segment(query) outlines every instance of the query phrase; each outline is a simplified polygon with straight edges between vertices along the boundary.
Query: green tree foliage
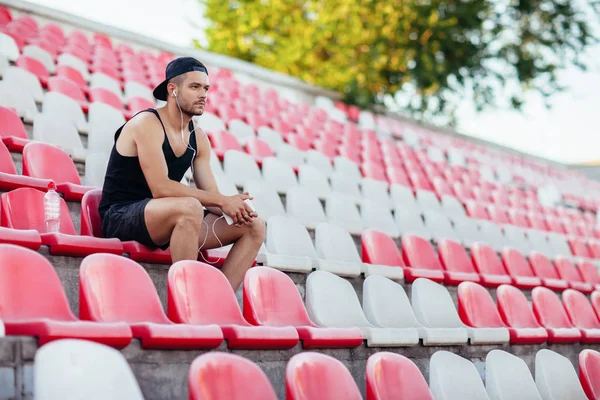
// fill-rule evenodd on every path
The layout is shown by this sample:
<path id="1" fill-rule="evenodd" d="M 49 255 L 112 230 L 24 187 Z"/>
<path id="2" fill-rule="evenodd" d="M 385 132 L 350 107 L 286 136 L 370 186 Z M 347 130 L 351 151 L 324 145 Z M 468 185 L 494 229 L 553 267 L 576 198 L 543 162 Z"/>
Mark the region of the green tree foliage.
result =
<path id="1" fill-rule="evenodd" d="M 338 0 L 307 1 L 299 0 L 198 0 L 203 4 L 209 24 L 207 31 L 209 50 L 229 55 L 261 65 L 343 93 L 347 102 L 365 107 L 382 102 L 386 95 L 411 92 L 410 101 L 402 106 L 417 117 L 452 113 L 458 97 L 471 96 L 478 109 L 497 104 L 499 97 L 509 98 L 511 107 L 519 109 L 526 91 L 536 91 L 547 97 L 561 89 L 557 79 L 557 72 L 570 64 L 585 69 L 581 53 L 596 40 L 592 27 L 597 20 L 597 4 L 585 1 L 561 0 Z"/>

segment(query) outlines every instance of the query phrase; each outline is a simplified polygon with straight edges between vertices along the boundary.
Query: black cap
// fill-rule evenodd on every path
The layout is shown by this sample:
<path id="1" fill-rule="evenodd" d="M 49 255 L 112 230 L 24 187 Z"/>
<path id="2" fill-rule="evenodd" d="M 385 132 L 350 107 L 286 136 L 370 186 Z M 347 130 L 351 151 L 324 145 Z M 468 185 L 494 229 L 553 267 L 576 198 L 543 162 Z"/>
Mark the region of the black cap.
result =
<path id="1" fill-rule="evenodd" d="M 199 71 L 208 74 L 207 68 L 199 61 L 191 57 L 181 57 L 172 61 L 167 65 L 165 75 L 166 75 L 166 79 L 154 89 L 153 94 L 156 99 L 166 101 L 168 96 L 167 85 L 169 80 L 175 77 L 191 71 Z"/>

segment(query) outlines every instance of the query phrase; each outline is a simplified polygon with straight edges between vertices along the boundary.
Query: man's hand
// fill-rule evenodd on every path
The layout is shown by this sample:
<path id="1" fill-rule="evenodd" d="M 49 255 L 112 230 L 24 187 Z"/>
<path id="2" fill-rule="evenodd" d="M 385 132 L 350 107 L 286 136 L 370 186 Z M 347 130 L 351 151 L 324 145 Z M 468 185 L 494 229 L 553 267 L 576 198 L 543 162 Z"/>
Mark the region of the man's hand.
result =
<path id="1" fill-rule="evenodd" d="M 222 208 L 223 212 L 231 217 L 235 226 L 242 226 L 251 223 L 254 218 L 258 217 L 258 214 L 251 209 L 244 201 L 247 199 L 251 200 L 253 199 L 246 191 L 246 193 L 225 197 Z"/>

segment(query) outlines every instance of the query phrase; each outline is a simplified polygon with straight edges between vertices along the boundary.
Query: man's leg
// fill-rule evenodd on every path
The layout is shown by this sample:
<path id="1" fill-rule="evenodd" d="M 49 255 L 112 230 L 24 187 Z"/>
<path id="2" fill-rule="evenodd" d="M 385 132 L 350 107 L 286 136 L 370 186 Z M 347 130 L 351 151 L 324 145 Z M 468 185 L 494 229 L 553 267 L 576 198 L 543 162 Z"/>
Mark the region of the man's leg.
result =
<path id="1" fill-rule="evenodd" d="M 170 241 L 170 250 L 173 263 L 182 260 L 197 260 L 198 254 L 198 244 L 197 239 L 203 226 L 202 221 L 204 216 L 202 204 L 196 199 L 189 197 L 166 197 L 168 198 L 153 199 L 149 201 L 145 208 L 144 214 L 146 226 L 151 237 L 155 244 L 162 245 Z"/>
<path id="2" fill-rule="evenodd" d="M 205 219 L 206 224 L 203 224 L 199 238 L 199 245 L 202 245 L 206 236 L 206 242 L 203 247 L 203 250 L 220 247 L 219 239 L 223 246 L 233 243 L 234 244 L 222 267 L 222 271 L 229 281 L 234 290 L 237 290 L 243 280 L 245 273 L 253 264 L 257 254 L 265 238 L 265 222 L 259 218 L 254 218 L 250 224 L 239 227 L 232 225 L 228 225 L 226 221 L 222 218 L 216 221 L 219 217 L 213 214 L 208 214 Z M 214 235 L 213 232 L 213 223 L 214 225 Z"/>

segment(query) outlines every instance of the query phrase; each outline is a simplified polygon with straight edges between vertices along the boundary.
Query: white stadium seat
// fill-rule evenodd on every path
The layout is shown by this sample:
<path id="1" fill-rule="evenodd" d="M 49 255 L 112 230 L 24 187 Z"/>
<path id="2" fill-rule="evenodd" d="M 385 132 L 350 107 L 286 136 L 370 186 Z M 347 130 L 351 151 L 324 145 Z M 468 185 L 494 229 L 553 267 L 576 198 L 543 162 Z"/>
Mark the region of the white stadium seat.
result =
<path id="1" fill-rule="evenodd" d="M 525 234 L 525 230 L 517 226 L 513 225 L 504 225 L 503 227 L 504 235 L 506 239 L 509 246 L 514 248 L 520 252 L 524 254 L 528 253 L 530 251 L 530 247 L 529 243 Z"/>
<path id="2" fill-rule="evenodd" d="M 42 113 L 51 114 L 57 117 L 63 118 L 71 122 L 80 133 L 88 133 L 89 128 L 82 109 L 79 103 L 71 98 L 59 92 L 45 92 L 44 97 Z"/>
<path id="3" fill-rule="evenodd" d="M 333 166 L 330 159 L 322 153 L 316 150 L 309 150 L 305 152 L 305 163 L 315 167 L 319 170 L 327 177 L 331 177 L 334 171 Z"/>
<path id="4" fill-rule="evenodd" d="M 21 93 L 27 93 L 34 98 L 35 101 L 39 103 L 43 102 L 44 94 L 43 89 L 39 80 L 34 74 L 24 69 L 10 66 L 3 73 L 3 82 L 10 82 L 11 87 L 20 87 L 20 93 L 14 93 L 15 97 Z"/>
<path id="5" fill-rule="evenodd" d="M 475 243 L 482 241 L 482 234 L 479 229 L 479 221 L 471 218 L 458 218 L 454 220 L 454 230 L 460 239 L 460 242 L 465 246 L 469 248 Z"/>
<path id="6" fill-rule="evenodd" d="M 311 237 L 305 227 L 296 219 L 282 216 L 273 216 L 268 219 L 267 223 L 266 242 L 267 252 L 264 259 L 264 264 L 270 267 L 285 271 L 300 272 L 309 272 L 313 269 L 313 264 L 317 259 L 317 255 L 313 245 Z"/>
<path id="7" fill-rule="evenodd" d="M 253 198 L 251 201 L 256 211 L 261 218 L 266 221 L 267 220 L 274 216 L 285 216 L 286 212 L 283 205 L 280 197 L 274 189 L 269 184 L 262 182 L 251 180 L 244 183 L 244 192 L 248 192 Z"/>
<path id="8" fill-rule="evenodd" d="M 522 359 L 507 352 L 500 350 L 491 350 L 486 357 L 486 389 L 491 400 L 511 400 L 515 399 L 524 400 L 541 400 L 541 397 L 527 365 Z"/>
<path id="9" fill-rule="evenodd" d="M 6 34 L 0 32 L 0 52 L 5 55 L 8 60 L 13 62 L 16 61 L 20 54 L 19 48 L 12 37 Z"/>
<path id="10" fill-rule="evenodd" d="M 98 102 L 95 102 L 90 105 L 88 115 L 88 150 L 91 152 L 110 152 L 114 144 L 114 136 L 117 130 L 126 122 L 122 113 L 118 110 L 106 104 Z"/>
<path id="11" fill-rule="evenodd" d="M 199 126 L 205 133 L 215 133 L 227 130 L 225 122 L 216 115 L 210 112 L 204 112 L 202 116 L 198 116 L 194 117 L 195 126 Z"/>
<path id="12" fill-rule="evenodd" d="M 427 153 L 428 157 L 432 162 L 437 163 L 441 163 L 446 161 L 444 153 L 440 148 L 430 146 L 430 147 L 427 148 Z"/>
<path id="13" fill-rule="evenodd" d="M 379 203 L 375 201 L 364 200 L 361 206 L 361 216 L 363 223 L 363 227 L 366 229 L 374 229 L 382 232 L 393 238 L 398 238 L 400 234 L 398 228 L 390 211 L 385 204 Z"/>
<path id="14" fill-rule="evenodd" d="M 298 179 L 300 187 L 307 189 L 321 199 L 325 199 L 331 191 L 331 188 L 327 176 L 318 168 L 312 165 L 303 164 L 298 167 Z"/>
<path id="15" fill-rule="evenodd" d="M 276 151 L 276 157 L 281 160 L 293 166 L 297 166 L 302 164 L 305 157 L 304 152 L 289 144 L 284 143 L 278 147 Z"/>
<path id="16" fill-rule="evenodd" d="M 452 239 L 460 242 L 461 238 L 453 228 L 450 221 L 445 214 L 439 212 L 434 210 L 423 211 L 423 215 L 425 226 L 428 231 L 432 233 L 432 237 L 434 241 L 438 242 L 443 239 Z"/>
<path id="17" fill-rule="evenodd" d="M 557 233 L 548 233 L 548 237 L 551 247 L 554 252 L 554 256 L 561 256 L 569 258 L 573 256 L 569 245 L 565 236 Z"/>
<path id="18" fill-rule="evenodd" d="M 325 223 L 320 223 L 315 230 L 315 247 L 318 258 L 316 265 L 316 269 L 331 272 L 343 276 L 348 276 L 352 277 L 360 275 L 362 271 L 362 261 L 355 244 L 349 233 L 344 229 L 336 225 Z"/>
<path id="19" fill-rule="evenodd" d="M 154 103 L 154 99 L 152 91 L 149 87 L 138 82 L 130 81 L 125 83 L 125 97 L 127 102 L 136 97 L 143 98 L 150 101 Z"/>
<path id="20" fill-rule="evenodd" d="M 543 400 L 559 400 L 563 399 L 576 400 L 586 400 L 587 398 L 582 388 L 578 375 L 569 359 L 553 351 L 546 349 L 542 349 L 537 352 L 535 359 L 535 381 L 539 394 Z"/>
<path id="21" fill-rule="evenodd" d="M 258 138 L 268 143 L 270 148 L 275 152 L 284 142 L 282 137 L 280 133 L 268 127 L 263 126 L 258 129 Z"/>
<path id="22" fill-rule="evenodd" d="M 553 258 L 554 254 L 554 251 L 550 243 L 549 244 L 547 233 L 543 231 L 531 229 L 527 231 L 527 238 L 530 245 L 530 250 L 535 250 L 543 254 L 547 257 Z"/>
<path id="23" fill-rule="evenodd" d="M 286 194 L 290 188 L 298 186 L 298 182 L 296 178 L 296 175 L 292 167 L 288 164 L 274 157 L 265 157 L 262 163 L 262 174 L 264 182 L 281 194 Z"/>
<path id="24" fill-rule="evenodd" d="M 494 250 L 498 251 L 502 250 L 503 247 L 507 245 L 507 241 L 503 234 L 500 226 L 495 223 L 491 221 L 482 220 L 478 220 L 479 225 L 482 236 L 482 241 L 491 246 Z"/>
<path id="25" fill-rule="evenodd" d="M 220 193 L 226 196 L 232 196 L 240 193 L 239 192 L 235 185 L 228 177 L 223 174 L 215 174 L 215 180 Z M 255 181 L 247 181 L 244 187 L 244 192 L 249 187 L 245 186 L 250 182 L 257 182 Z M 250 195 L 254 197 L 254 191 L 252 191 Z M 256 205 L 253 199 L 253 205 L 256 206 Z M 189 171 L 191 172 L 191 168 Z"/>
<path id="26" fill-rule="evenodd" d="M 359 204 L 362 200 L 362 196 L 359 185 L 359 181 L 353 179 L 348 177 L 348 176 L 338 172 L 335 172 L 331 178 L 331 188 L 333 192 L 341 193 L 346 195 L 352 198 L 354 203 Z"/>
<path id="27" fill-rule="evenodd" d="M 327 217 L 330 222 L 343 228 L 350 233 L 354 235 L 359 235 L 362 233 L 364 226 L 357 206 L 353 201 L 353 197 L 346 195 L 342 193 L 332 192 L 327 197 L 325 201 L 325 209 Z"/>
<path id="28" fill-rule="evenodd" d="M 109 157 L 109 153 L 91 153 L 87 155 L 85 166 L 85 185 L 100 188 L 103 186 L 107 168 Z"/>
<path id="29" fill-rule="evenodd" d="M 410 234 L 415 234 L 427 240 L 432 240 L 432 233 L 425 226 L 419 210 L 405 208 L 401 206 L 397 206 L 394 212 L 395 222 L 401 235 Z"/>
<path id="30" fill-rule="evenodd" d="M 28 89 L 4 78 L 0 83 L 0 106 L 15 109 L 18 115 L 27 123 L 32 123 L 34 118 L 38 113 L 37 105 L 33 96 Z"/>
<path id="31" fill-rule="evenodd" d="M 123 100 L 123 94 L 121 90 L 121 86 L 119 82 L 111 77 L 105 74 L 101 73 L 93 73 L 90 78 L 90 89 L 99 88 L 105 89 L 117 95 L 122 102 Z"/>
<path id="32" fill-rule="evenodd" d="M 360 182 L 362 197 L 365 199 L 371 200 L 384 205 L 391 209 L 393 205 L 391 198 L 388 191 L 388 184 L 385 182 L 376 180 L 369 178 L 363 178 Z"/>
<path id="33" fill-rule="evenodd" d="M 341 156 L 334 157 L 334 170 L 335 172 L 345 176 L 349 179 L 352 179 L 359 182 L 362 178 L 362 174 L 360 170 L 358 165 L 353 161 Z"/>
<path id="34" fill-rule="evenodd" d="M 74 126 L 68 121 L 48 114 L 39 114 L 34 118 L 33 129 L 33 140 L 41 141 L 47 143 L 55 145 L 62 148 L 66 152 L 76 161 L 85 161 L 86 155 L 86 151 L 82 143 L 78 132 Z"/>
<path id="35" fill-rule="evenodd" d="M 457 198 L 447 195 L 443 195 L 441 203 L 443 212 L 450 218 L 454 221 L 461 217 L 466 217 L 466 213 L 463 205 L 459 202 Z"/>
<path id="36" fill-rule="evenodd" d="M 416 195 L 416 200 L 422 210 L 427 211 L 435 211 L 440 213 L 443 211 L 440 204 L 438 199 L 435 193 L 430 191 L 424 190 L 417 190 Z"/>
<path id="37" fill-rule="evenodd" d="M 394 208 L 400 207 L 413 210 L 419 211 L 420 207 L 416 200 L 412 191 L 410 188 L 405 186 L 395 184 L 391 186 L 390 192 Z"/>
<path id="38" fill-rule="evenodd" d="M 58 56 L 57 61 L 57 65 L 61 65 L 68 66 L 76 70 L 81 73 L 82 77 L 88 82 L 90 78 L 90 74 L 88 68 L 87 62 L 86 62 L 75 56 L 67 53 L 63 53 Z"/>
<path id="39" fill-rule="evenodd" d="M 36 45 L 28 45 L 23 48 L 22 54 L 29 57 L 33 58 L 39 61 L 44 65 L 46 69 L 50 74 L 54 74 L 56 70 L 56 65 L 55 67 L 54 61 L 50 53 L 40 47 Z"/>
<path id="40" fill-rule="evenodd" d="M 315 229 L 318 224 L 324 222 L 328 221 L 321 203 L 315 194 L 305 188 L 297 187 L 289 190 L 286 199 L 286 210 L 288 215 L 297 219 L 306 227 L 310 229 Z"/>
<path id="41" fill-rule="evenodd" d="M 229 150 L 225 153 L 223 162 L 225 175 L 238 187 L 243 187 L 244 183 L 249 180 L 253 180 L 262 181 L 262 177 L 261 172 L 254 158 L 249 154 L 235 150 Z"/>
<path id="42" fill-rule="evenodd" d="M 1 52 L 0 53 L 0 77 L 2 77 L 3 71 L 5 71 L 10 65 L 10 63 L 7 56 Z M 1 36 L 1 32 L 0 34 Z"/>
<path id="43" fill-rule="evenodd" d="M 431 356 L 429 367 L 429 386 L 435 400 L 489 400 L 485 387 L 475 365 L 470 361 L 448 351 L 438 351 Z"/>
<path id="44" fill-rule="evenodd" d="M 237 139 L 241 146 L 245 146 L 245 145 L 249 139 L 255 136 L 254 130 L 251 126 L 246 123 L 242 121 L 237 119 L 232 119 L 234 120 L 229 121 L 229 132 Z"/>

